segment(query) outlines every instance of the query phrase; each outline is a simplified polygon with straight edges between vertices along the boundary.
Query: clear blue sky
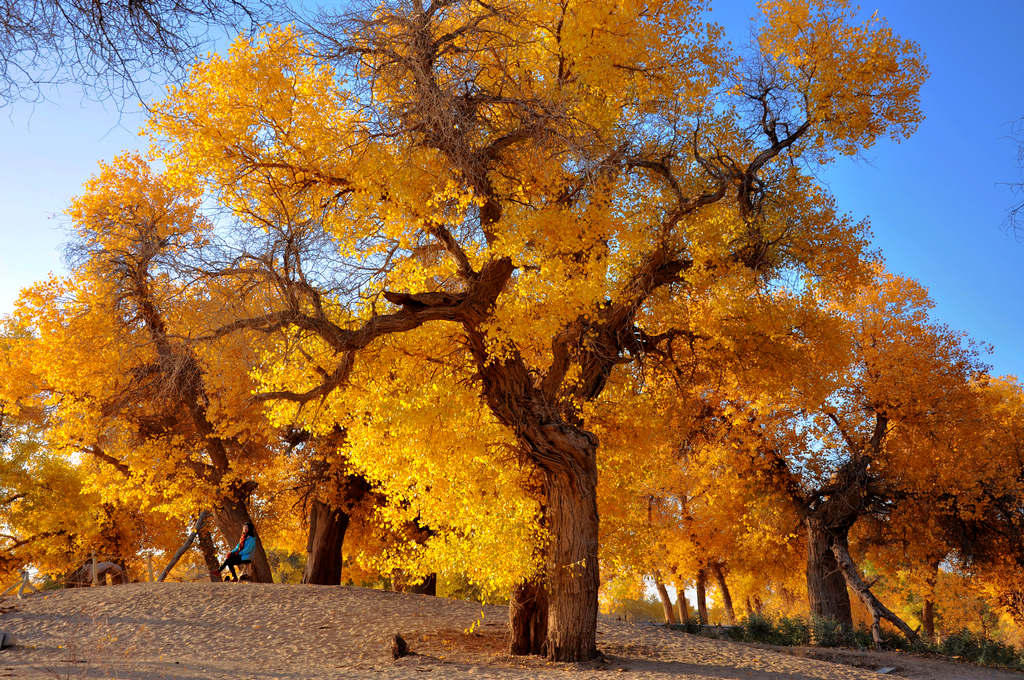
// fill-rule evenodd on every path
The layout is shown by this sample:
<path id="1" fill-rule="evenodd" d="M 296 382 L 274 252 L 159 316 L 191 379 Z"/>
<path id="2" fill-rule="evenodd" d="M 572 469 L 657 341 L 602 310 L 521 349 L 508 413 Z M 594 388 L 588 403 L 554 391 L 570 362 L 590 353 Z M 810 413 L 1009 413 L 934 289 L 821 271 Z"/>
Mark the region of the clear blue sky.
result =
<path id="1" fill-rule="evenodd" d="M 824 174 L 843 211 L 871 221 L 876 241 L 891 270 L 917 279 L 928 287 L 937 304 L 936 317 L 996 347 L 990 359 L 996 373 L 1024 376 L 1024 242 L 1006 229 L 1006 215 L 1015 198 L 1005 183 L 1024 181 L 1017 159 L 1017 143 L 1010 138 L 1013 122 L 1024 116 L 1024 2 L 1017 0 L 978 0 L 969 4 L 953 1 L 888 0 L 885 4 L 861 4 L 866 15 L 877 9 L 900 34 L 920 42 L 932 73 L 921 98 L 927 118 L 913 138 L 898 145 L 882 141 L 858 161 L 844 161 Z M 136 132 L 142 117 L 83 101 L 70 88 L 54 95 L 52 103 L 0 107 L 0 314 L 9 311 L 20 288 L 63 268 L 64 221 L 58 216 L 100 160 L 141 144 Z M 737 43 L 747 37 L 746 19 L 757 12 L 753 2 L 717 1 L 715 15 Z"/>

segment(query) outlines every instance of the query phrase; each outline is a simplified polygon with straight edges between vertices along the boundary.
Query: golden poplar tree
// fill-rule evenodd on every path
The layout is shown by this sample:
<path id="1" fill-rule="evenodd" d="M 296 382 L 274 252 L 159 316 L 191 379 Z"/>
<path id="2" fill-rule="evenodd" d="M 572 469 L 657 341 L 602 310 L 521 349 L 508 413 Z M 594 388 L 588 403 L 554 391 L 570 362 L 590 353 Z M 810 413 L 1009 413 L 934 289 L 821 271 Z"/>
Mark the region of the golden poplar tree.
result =
<path id="1" fill-rule="evenodd" d="M 879 19 L 861 22 L 842 0 L 768 2 L 749 53 L 733 54 L 695 2 L 669 0 L 652 4 L 600 2 L 529 3 L 383 2 L 371 12 L 338 17 L 322 33 L 304 37 L 286 27 L 236 41 L 227 58 L 213 57 L 155 108 L 150 127 L 173 180 L 198 186 L 234 216 L 240 251 L 220 275 L 275 293 L 272 311 L 237 318 L 213 332 L 218 337 L 243 329 L 287 334 L 296 353 L 263 358 L 290 370 L 269 372 L 263 396 L 302 405 L 325 429 L 338 419 L 315 405 L 346 388 L 363 358 L 403 343 L 469 377 L 492 422 L 503 427 L 531 468 L 544 506 L 546 634 L 532 646 L 556 660 L 582 660 L 596 655 L 599 442 L 586 423 L 586 405 L 601 395 L 613 370 L 700 323 L 681 314 L 665 324 L 650 311 L 687 287 L 723 280 L 737 286 L 762 284 L 780 273 L 829 278 L 857 265 L 856 239 L 802 163 L 818 164 L 868 147 L 880 136 L 903 137 L 918 123 L 917 91 L 926 73 L 915 45 L 899 38 Z M 433 351 L 414 343 L 434 337 Z"/>

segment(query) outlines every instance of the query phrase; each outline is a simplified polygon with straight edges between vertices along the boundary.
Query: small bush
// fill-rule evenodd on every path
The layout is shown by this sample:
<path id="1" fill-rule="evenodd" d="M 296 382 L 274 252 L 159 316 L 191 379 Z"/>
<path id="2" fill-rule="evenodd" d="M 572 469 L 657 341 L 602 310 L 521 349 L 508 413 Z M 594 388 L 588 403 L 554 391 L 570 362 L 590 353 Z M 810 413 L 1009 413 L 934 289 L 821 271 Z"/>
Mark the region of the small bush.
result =
<path id="1" fill-rule="evenodd" d="M 862 624 L 852 633 L 854 641 L 854 646 L 860 649 L 871 649 L 874 645 L 874 641 L 870 627 L 869 627 Z M 884 638 L 884 630 L 883 632 L 883 640 Z"/>
<path id="2" fill-rule="evenodd" d="M 962 630 L 944 638 L 938 647 L 938 651 L 944 655 L 956 657 L 971 662 L 987 665 L 1007 666 L 1017 668 L 1024 666 L 1024 660 L 1013 646 L 983 637 L 968 630 Z"/>
<path id="3" fill-rule="evenodd" d="M 684 632 L 691 634 L 700 634 L 702 627 L 698 622 L 689 618 L 685 624 L 668 624 L 667 627 L 673 630 Z"/>
<path id="4" fill-rule="evenodd" d="M 799 617 L 782 617 L 777 622 L 761 614 L 753 613 L 740 622 L 740 629 L 743 641 L 790 646 L 797 645 L 805 645 L 810 643 L 810 635 L 807 622 Z"/>
<path id="5" fill-rule="evenodd" d="M 811 639 L 813 644 L 822 647 L 856 646 L 856 641 L 854 633 L 849 627 L 845 626 L 834 620 L 815 616 L 811 620 Z"/>
<path id="6" fill-rule="evenodd" d="M 811 641 L 811 634 L 806 620 L 800 617 L 783 617 L 778 620 L 777 628 L 778 636 L 781 640 L 779 644 L 794 646 L 810 645 Z"/>
<path id="7" fill-rule="evenodd" d="M 777 634 L 775 627 L 771 619 L 757 613 L 753 613 L 741 621 L 742 630 L 744 639 L 748 641 L 777 644 L 776 640 Z"/>
<path id="8" fill-rule="evenodd" d="M 719 634 L 715 626 L 703 631 L 700 625 L 692 621 L 687 625 L 672 625 L 671 629 L 743 641 L 788 646 L 814 645 L 822 647 L 850 647 L 869 649 L 875 647 L 870 627 L 863 624 L 854 629 L 844 626 L 833 620 L 815 617 L 809 621 L 801 617 L 782 617 L 777 620 L 755 613 L 743 619 L 737 627 L 724 627 Z M 977 664 L 1024 669 L 1024 657 L 1014 647 L 965 630 L 948 636 L 938 646 L 922 641 L 913 645 L 896 631 L 882 627 L 882 648 L 937 653 Z"/>

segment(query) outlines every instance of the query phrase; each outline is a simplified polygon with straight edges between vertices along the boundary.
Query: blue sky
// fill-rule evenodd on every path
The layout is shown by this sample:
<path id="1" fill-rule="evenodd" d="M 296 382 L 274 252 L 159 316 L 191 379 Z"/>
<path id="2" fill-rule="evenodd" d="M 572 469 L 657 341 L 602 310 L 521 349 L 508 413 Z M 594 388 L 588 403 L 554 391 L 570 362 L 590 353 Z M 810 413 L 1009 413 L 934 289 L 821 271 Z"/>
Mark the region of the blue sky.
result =
<path id="1" fill-rule="evenodd" d="M 939 319 L 996 348 L 989 360 L 997 374 L 1024 375 L 1024 241 L 1006 228 L 1006 212 L 1016 199 L 1005 183 L 1024 181 L 1017 159 L 1017 144 L 1011 137 L 1013 123 L 1024 116 L 1024 43 L 1018 35 L 1024 24 L 1024 3 L 1017 0 L 978 0 L 974 2 L 890 0 L 883 4 L 861 4 L 866 15 L 877 10 L 899 34 L 920 42 L 932 74 L 921 95 L 926 119 L 914 137 L 898 145 L 883 140 L 858 160 L 845 160 L 822 174 L 843 210 L 871 222 L 876 242 L 892 271 L 916 278 L 930 289 Z M 0 110 L 0 314 L 9 311 L 20 288 L 63 268 L 62 246 L 65 224 L 59 215 L 100 161 L 143 142 L 136 133 L 142 116 L 85 101 L 71 88 L 52 94 L 51 101 L 34 105 L 18 103 Z M 736 43 L 746 39 L 746 18 L 757 12 L 753 2 L 717 2 L 715 15 Z"/>

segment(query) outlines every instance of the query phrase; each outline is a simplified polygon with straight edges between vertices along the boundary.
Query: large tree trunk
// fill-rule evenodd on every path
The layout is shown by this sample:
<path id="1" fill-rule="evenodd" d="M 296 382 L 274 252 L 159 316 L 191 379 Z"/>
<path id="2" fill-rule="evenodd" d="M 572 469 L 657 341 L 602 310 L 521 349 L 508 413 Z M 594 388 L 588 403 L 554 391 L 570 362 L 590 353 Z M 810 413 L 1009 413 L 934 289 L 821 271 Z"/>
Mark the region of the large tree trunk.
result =
<path id="1" fill-rule="evenodd" d="M 254 523 L 244 501 L 228 498 L 221 500 L 222 505 L 214 510 L 215 521 L 227 544 L 232 547 L 236 544 L 241 532 L 242 525 L 246 522 Z M 258 531 L 256 544 L 252 559 L 253 581 L 264 583 L 273 583 L 273 578 L 262 540 L 258 537 Z"/>
<path id="2" fill-rule="evenodd" d="M 350 520 L 349 515 L 339 508 L 334 508 L 314 498 L 310 506 L 307 548 L 307 561 L 302 580 L 304 584 L 339 585 L 341 581 L 342 565 L 342 545 Z"/>
<path id="3" fill-rule="evenodd" d="M 513 590 L 509 605 L 510 640 L 509 653 L 513 655 L 522 655 L 535 654 L 542 655 L 546 653 L 548 609 L 548 599 L 546 590 L 538 577 L 518 585 Z"/>
<path id="4" fill-rule="evenodd" d="M 551 539 L 546 552 L 546 582 L 549 600 L 547 642 L 547 657 L 556 661 L 583 661 L 596 657 L 596 631 L 599 579 L 598 562 L 598 516 L 596 500 L 597 469 L 595 451 L 577 451 L 576 466 L 550 470 L 546 475 L 546 520 Z"/>
<path id="5" fill-rule="evenodd" d="M 518 354 L 499 361 L 489 352 L 485 335 L 479 328 L 484 315 L 476 315 L 466 325 L 468 345 L 474 356 L 483 383 L 485 400 L 497 418 L 515 433 L 522 451 L 543 474 L 545 523 L 550 539 L 545 550 L 545 584 L 548 594 L 547 657 L 554 661 L 586 661 L 597 656 L 596 639 L 599 582 L 597 488 L 597 437 L 584 430 L 577 416 L 559 413 L 551 396 L 557 393 L 564 374 L 554 368 L 539 389 L 533 376 Z M 503 260 L 488 265 L 480 274 L 476 288 L 489 297 L 483 303 L 490 305 L 512 274 L 511 261 Z M 600 360 L 588 364 L 588 380 L 573 390 L 582 401 L 598 395 L 607 375 Z"/>
<path id="6" fill-rule="evenodd" d="M 810 516 L 806 521 L 808 544 L 807 569 L 806 575 L 810 615 L 834 621 L 843 626 L 852 629 L 853 625 L 850 601 L 846 580 L 832 550 L 833 537 L 820 520 Z"/>
<path id="7" fill-rule="evenodd" d="M 885 618 L 895 625 L 911 642 L 917 642 L 919 638 L 915 631 L 899 617 L 881 603 L 861 577 L 849 553 L 845 537 L 838 537 L 833 543 L 832 549 L 850 587 L 859 597 L 873 617 L 872 630 L 875 647 L 880 647 L 882 642 L 880 626 L 880 619 Z"/>
<path id="8" fill-rule="evenodd" d="M 706 594 L 706 572 L 703 568 L 698 571 L 696 581 L 696 592 L 698 616 L 700 625 L 704 626 L 708 625 L 708 614 Z"/>
<path id="9" fill-rule="evenodd" d="M 666 624 L 673 624 L 677 623 L 673 609 L 673 604 L 669 595 L 666 587 L 656 574 L 654 579 L 657 592 L 661 601 Z"/>
<path id="10" fill-rule="evenodd" d="M 724 570 L 721 563 L 715 562 L 712 567 L 722 596 L 727 625 L 735 625 L 736 619 L 731 595 L 726 583 Z"/>

